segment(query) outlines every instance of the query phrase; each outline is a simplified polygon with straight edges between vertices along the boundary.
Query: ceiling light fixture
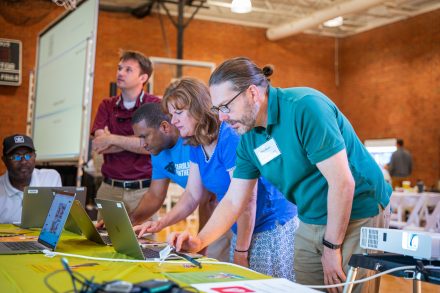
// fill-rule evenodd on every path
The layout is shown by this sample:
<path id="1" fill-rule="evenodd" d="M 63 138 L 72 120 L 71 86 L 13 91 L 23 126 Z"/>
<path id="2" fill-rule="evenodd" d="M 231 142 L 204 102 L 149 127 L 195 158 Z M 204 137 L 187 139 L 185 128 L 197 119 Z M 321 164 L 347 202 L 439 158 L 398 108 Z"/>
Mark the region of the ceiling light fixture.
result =
<path id="1" fill-rule="evenodd" d="M 231 6 L 231 11 L 234 13 L 248 13 L 252 11 L 252 5 L 250 0 L 233 0 Z"/>
<path id="2" fill-rule="evenodd" d="M 323 25 L 326 27 L 338 27 L 343 25 L 343 17 L 339 16 L 339 17 L 334 18 L 324 22 Z"/>

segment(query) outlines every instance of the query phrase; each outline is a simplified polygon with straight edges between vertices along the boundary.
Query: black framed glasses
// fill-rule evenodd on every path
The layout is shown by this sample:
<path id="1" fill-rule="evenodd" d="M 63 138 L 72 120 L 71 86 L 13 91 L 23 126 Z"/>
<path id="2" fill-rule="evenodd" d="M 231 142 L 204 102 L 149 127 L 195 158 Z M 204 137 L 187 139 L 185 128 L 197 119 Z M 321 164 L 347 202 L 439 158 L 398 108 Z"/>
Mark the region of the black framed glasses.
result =
<path id="1" fill-rule="evenodd" d="M 23 157 L 26 161 L 29 161 L 34 155 L 34 153 L 27 153 L 25 154 L 15 154 L 8 157 L 11 161 L 21 161 Z"/>
<path id="2" fill-rule="evenodd" d="M 230 110 L 228 106 L 231 103 L 239 96 L 245 91 L 248 89 L 246 87 L 245 89 L 236 94 L 236 95 L 225 104 L 217 106 L 212 106 L 210 110 L 216 114 L 217 114 L 220 112 L 225 113 L 229 113 L 230 111 Z"/>

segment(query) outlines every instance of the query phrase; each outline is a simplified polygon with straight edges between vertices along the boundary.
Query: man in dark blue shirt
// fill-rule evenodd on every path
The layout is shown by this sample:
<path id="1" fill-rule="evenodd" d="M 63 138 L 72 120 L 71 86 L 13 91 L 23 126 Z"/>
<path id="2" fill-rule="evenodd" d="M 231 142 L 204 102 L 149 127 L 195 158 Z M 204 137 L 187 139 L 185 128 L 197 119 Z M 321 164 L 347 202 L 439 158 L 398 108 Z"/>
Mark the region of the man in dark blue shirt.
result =
<path id="1" fill-rule="evenodd" d="M 412 172 L 412 158 L 410 152 L 404 148 L 404 139 L 397 139 L 396 147 L 397 145 L 397 150 L 392 154 L 390 162 L 388 165 L 388 170 L 392 179 L 392 184 L 393 188 L 402 186 L 402 181 L 408 180 L 408 178 Z"/>

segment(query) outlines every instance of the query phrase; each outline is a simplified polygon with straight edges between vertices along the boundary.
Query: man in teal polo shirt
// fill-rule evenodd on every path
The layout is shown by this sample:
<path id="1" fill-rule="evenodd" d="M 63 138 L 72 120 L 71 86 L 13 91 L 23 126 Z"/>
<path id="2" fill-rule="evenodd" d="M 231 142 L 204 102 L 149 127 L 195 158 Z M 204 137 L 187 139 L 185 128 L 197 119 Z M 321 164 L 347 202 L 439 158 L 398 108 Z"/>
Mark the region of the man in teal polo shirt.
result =
<path id="1" fill-rule="evenodd" d="M 236 170 L 224 203 L 220 204 L 207 224 L 197 237 L 182 233 L 171 235 L 170 241 L 180 248 L 192 251 L 209 244 L 232 223 L 243 207 L 256 178 L 262 175 L 278 188 L 287 198 L 298 206 L 298 214 L 301 221 L 295 240 L 295 270 L 297 281 L 302 284 L 325 285 L 337 284 L 345 281 L 349 258 L 354 253 L 364 252 L 359 246 L 360 227 L 365 226 L 377 227 L 386 225 L 383 211 L 388 206 L 391 188 L 385 181 L 379 167 L 363 146 L 349 122 L 332 101 L 319 91 L 309 88 L 295 88 L 283 89 L 270 87 L 268 79 L 273 70 L 270 66 L 260 69 L 248 58 L 235 58 L 226 61 L 215 70 L 210 79 L 210 87 L 214 111 L 218 111 L 221 119 L 229 122 L 238 133 L 243 134 L 237 153 Z"/>

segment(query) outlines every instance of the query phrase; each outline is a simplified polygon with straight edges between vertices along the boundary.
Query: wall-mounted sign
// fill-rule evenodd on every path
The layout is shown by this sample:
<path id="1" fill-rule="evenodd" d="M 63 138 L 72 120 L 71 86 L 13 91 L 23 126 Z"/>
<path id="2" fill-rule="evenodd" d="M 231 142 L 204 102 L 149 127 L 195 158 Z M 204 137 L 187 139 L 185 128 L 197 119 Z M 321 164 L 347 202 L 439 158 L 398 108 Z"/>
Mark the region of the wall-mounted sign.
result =
<path id="1" fill-rule="evenodd" d="M 0 38 L 0 85 L 20 86 L 22 78 L 21 77 L 22 49 L 22 45 L 21 41 L 17 40 L 3 39 Z"/>

